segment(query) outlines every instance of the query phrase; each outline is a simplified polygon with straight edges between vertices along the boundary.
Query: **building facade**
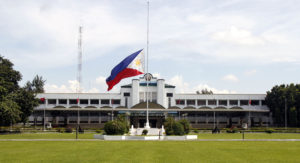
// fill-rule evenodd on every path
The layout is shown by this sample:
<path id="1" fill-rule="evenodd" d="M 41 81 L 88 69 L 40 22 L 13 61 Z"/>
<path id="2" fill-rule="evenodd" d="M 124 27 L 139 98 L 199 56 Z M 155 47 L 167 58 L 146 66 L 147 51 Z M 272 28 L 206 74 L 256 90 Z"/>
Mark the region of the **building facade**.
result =
<path id="1" fill-rule="evenodd" d="M 38 94 L 37 97 L 46 99 L 38 106 L 34 109 L 34 113 L 29 118 L 29 122 L 36 125 L 42 125 L 45 117 L 45 123 L 50 123 L 54 126 L 76 126 L 78 121 L 81 127 L 103 127 L 105 122 L 112 120 L 120 114 L 124 114 L 135 128 L 143 128 L 146 122 L 147 94 L 148 91 L 148 100 L 149 122 L 151 127 L 160 128 L 167 117 L 171 116 L 177 119 L 185 119 L 189 120 L 193 128 L 212 128 L 216 126 L 220 128 L 236 126 L 239 127 L 243 124 L 250 126 L 265 126 L 272 125 L 272 120 L 269 109 L 265 104 L 265 94 L 180 94 L 176 93 L 176 86 L 167 84 L 164 79 L 158 79 L 149 74 L 137 79 L 133 79 L 131 84 L 121 86 L 120 93 L 46 93 Z"/>

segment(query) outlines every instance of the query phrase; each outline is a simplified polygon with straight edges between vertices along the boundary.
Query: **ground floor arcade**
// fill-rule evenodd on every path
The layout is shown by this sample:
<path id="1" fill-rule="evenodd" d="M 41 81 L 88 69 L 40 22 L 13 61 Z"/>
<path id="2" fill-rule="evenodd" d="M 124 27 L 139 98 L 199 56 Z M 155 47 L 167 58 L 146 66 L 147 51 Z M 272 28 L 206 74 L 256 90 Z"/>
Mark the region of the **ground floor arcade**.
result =
<path id="1" fill-rule="evenodd" d="M 238 110 L 236 111 L 220 110 L 167 110 L 149 110 L 149 123 L 152 128 L 160 128 L 164 122 L 167 117 L 172 117 L 177 120 L 183 119 L 187 119 L 191 124 L 192 128 L 213 128 L 216 126 L 220 128 L 235 126 L 240 127 L 241 125 L 246 123 L 249 126 L 265 126 L 272 125 L 272 119 L 269 112 L 255 111 L 250 111 Z M 86 110 L 82 111 L 74 110 L 35 110 L 33 114 L 29 118 L 29 123 L 36 125 L 43 125 L 44 121 L 47 124 L 51 123 L 52 126 L 71 126 L 75 125 L 79 122 L 82 127 L 90 128 L 97 127 L 103 127 L 106 122 L 114 119 L 118 117 L 118 115 L 124 115 L 132 125 L 136 128 L 143 128 L 146 122 L 146 110 L 141 109 L 137 110 Z"/>

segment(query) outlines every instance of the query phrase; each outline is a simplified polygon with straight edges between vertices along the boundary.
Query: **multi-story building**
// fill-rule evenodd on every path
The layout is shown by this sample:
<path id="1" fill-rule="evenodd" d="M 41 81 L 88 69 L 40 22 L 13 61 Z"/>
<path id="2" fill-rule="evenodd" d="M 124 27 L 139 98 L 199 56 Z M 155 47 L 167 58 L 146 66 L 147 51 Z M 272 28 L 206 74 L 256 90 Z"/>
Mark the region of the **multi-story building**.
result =
<path id="1" fill-rule="evenodd" d="M 34 109 L 34 114 L 29 117 L 29 122 L 38 125 L 43 124 L 45 114 L 45 122 L 60 126 L 68 126 L 76 125 L 78 119 L 81 127 L 103 127 L 104 123 L 115 118 L 120 114 L 124 114 L 129 119 L 131 124 L 135 127 L 144 127 L 146 120 L 147 96 L 146 92 L 148 92 L 148 100 L 149 122 L 151 127 L 161 127 L 165 118 L 171 116 L 177 119 L 188 119 L 194 128 L 211 128 L 215 126 L 222 127 L 240 126 L 243 124 L 248 124 L 248 126 L 266 126 L 272 123 L 269 109 L 265 104 L 265 94 L 180 94 L 176 93 L 176 86 L 167 84 L 164 79 L 153 78 L 150 73 L 149 78 L 144 76 L 138 79 L 133 79 L 131 84 L 121 86 L 120 93 L 46 93 L 38 94 L 37 97 L 45 99 L 39 106 Z M 148 88 L 146 78 L 148 79 Z"/>

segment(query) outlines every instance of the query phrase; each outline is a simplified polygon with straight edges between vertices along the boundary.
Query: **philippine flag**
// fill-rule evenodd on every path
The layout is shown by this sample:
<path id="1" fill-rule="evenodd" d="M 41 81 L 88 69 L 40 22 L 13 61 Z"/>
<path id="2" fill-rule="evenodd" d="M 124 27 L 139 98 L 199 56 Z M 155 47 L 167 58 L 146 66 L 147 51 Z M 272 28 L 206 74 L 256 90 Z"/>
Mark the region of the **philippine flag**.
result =
<path id="1" fill-rule="evenodd" d="M 140 50 L 132 54 L 127 57 L 116 66 L 112 69 L 111 74 L 106 80 L 106 82 L 108 86 L 108 91 L 110 90 L 123 79 L 126 78 L 136 76 L 142 74 L 144 74 L 144 53 L 143 49 Z"/>

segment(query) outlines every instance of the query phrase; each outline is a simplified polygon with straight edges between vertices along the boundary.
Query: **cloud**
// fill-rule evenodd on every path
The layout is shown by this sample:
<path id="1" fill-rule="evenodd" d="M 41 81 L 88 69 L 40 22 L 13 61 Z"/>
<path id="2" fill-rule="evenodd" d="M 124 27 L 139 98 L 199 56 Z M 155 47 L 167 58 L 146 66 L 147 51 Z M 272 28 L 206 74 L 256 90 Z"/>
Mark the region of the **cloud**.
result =
<path id="1" fill-rule="evenodd" d="M 189 83 L 184 81 L 183 77 L 180 75 L 175 75 L 175 76 L 171 78 L 166 80 L 166 83 L 171 84 L 175 86 L 176 86 L 176 92 L 179 93 L 196 93 L 196 91 L 201 91 L 203 89 L 207 89 L 213 91 L 213 93 L 218 94 L 223 94 L 236 93 L 238 92 L 224 89 L 223 90 L 217 89 L 206 84 L 199 84 L 195 86 L 190 85 Z"/>
<path id="2" fill-rule="evenodd" d="M 69 83 L 65 84 L 59 86 L 55 84 L 45 84 L 45 92 L 48 93 L 76 93 L 77 91 L 78 85 L 78 81 L 76 80 L 68 80 L 68 82 Z"/>
<path id="3" fill-rule="evenodd" d="M 221 79 L 228 82 L 234 82 L 235 83 L 239 81 L 239 80 L 236 76 L 232 74 L 229 74 L 225 76 Z"/>
<path id="4" fill-rule="evenodd" d="M 253 36 L 251 32 L 247 30 L 241 29 L 236 28 L 238 27 L 232 26 L 231 28 L 226 31 L 221 32 L 217 32 L 213 34 L 212 38 L 216 40 L 227 42 L 244 45 L 262 45 L 266 42 L 264 40 L 258 37 Z"/>

